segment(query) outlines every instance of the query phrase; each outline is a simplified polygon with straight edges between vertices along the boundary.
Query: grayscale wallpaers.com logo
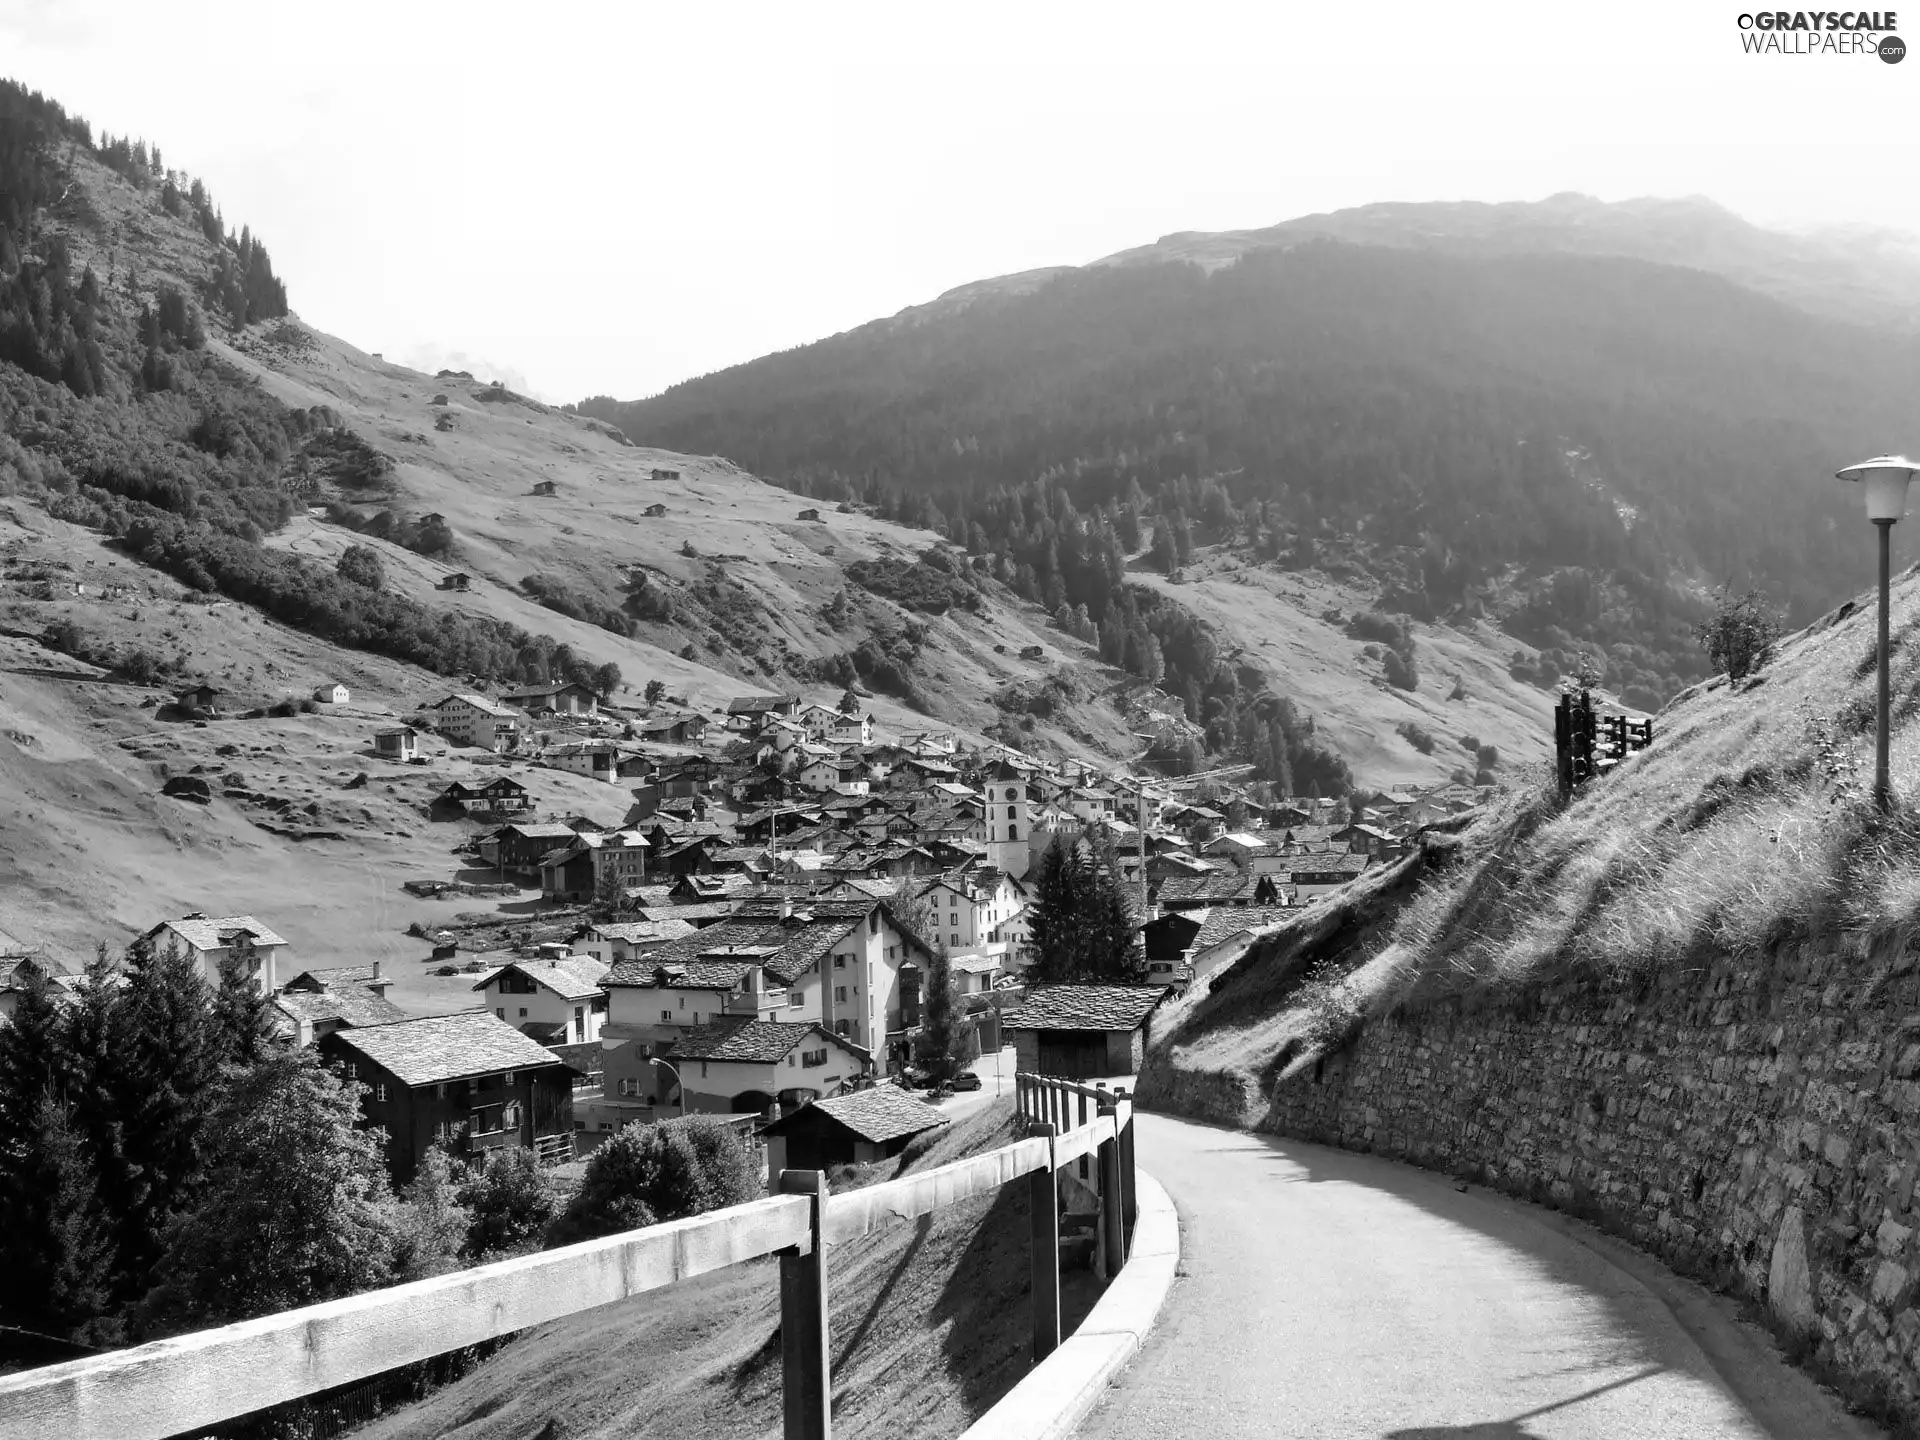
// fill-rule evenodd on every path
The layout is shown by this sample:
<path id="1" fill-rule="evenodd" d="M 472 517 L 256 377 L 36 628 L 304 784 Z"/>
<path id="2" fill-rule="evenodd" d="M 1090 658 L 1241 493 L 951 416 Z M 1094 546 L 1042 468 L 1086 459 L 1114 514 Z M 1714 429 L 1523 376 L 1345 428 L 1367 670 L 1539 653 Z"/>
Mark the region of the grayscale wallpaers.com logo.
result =
<path id="1" fill-rule="evenodd" d="M 1748 12 L 1737 17 L 1743 49 L 1750 54 L 1840 54 L 1875 55 L 1887 64 L 1898 64 L 1906 54 L 1905 42 L 1897 33 L 1897 12 L 1798 12 Z"/>

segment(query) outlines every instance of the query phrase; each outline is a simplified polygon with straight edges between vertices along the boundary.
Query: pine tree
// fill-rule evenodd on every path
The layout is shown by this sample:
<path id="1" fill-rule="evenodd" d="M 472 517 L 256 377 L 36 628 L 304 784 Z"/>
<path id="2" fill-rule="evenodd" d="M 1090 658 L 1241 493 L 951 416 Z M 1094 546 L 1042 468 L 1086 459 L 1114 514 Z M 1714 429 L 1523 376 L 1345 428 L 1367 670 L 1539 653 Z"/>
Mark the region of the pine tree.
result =
<path id="1" fill-rule="evenodd" d="M 963 1007 L 955 974 L 944 946 L 937 945 L 926 966 L 922 1004 L 921 1028 L 916 1045 L 916 1061 L 937 1081 L 949 1080 L 964 1067 L 969 1057 L 969 1037 L 965 1026 L 961 1023 Z"/>
<path id="2" fill-rule="evenodd" d="M 358 1088 L 331 1075 L 310 1050 L 289 1050 L 231 1076 L 207 1120 L 208 1182 L 169 1225 L 156 1290 L 144 1312 L 149 1323 L 206 1326 L 320 1302 L 383 1284 L 390 1278 L 396 1246 L 396 1216 L 376 1135 L 359 1127 Z"/>
<path id="3" fill-rule="evenodd" d="M 115 1007 L 110 1051 L 99 1085 L 103 1100 L 116 1111 L 117 1152 L 99 1157 L 102 1202 L 113 1222 L 128 1285 L 139 1294 L 164 1251 L 167 1226 L 197 1199 L 203 1178 L 203 1145 L 222 1055 L 209 992 L 192 959 L 174 945 L 161 952 L 144 936 L 127 951 L 124 988 Z"/>
<path id="4" fill-rule="evenodd" d="M 38 1131 L 37 1107 L 45 1097 L 64 1104 L 71 1092 L 74 1066 L 64 1019 L 47 983 L 36 978 L 25 986 L 10 1021 L 0 1025 L 0 1164 L 26 1147 Z"/>
<path id="5" fill-rule="evenodd" d="M 214 1039 L 219 1064 L 253 1065 L 266 1057 L 275 1045 L 270 998 L 255 978 L 255 959 L 251 942 L 241 939 L 219 963 L 219 984 L 211 996 Z"/>
<path id="6" fill-rule="evenodd" d="M 111 1305 L 114 1255 L 109 1227 L 100 1209 L 94 1172 L 83 1138 L 72 1125 L 66 1104 L 48 1089 L 22 1117 L 11 1117 L 10 1129 L 25 1132 L 23 1141 L 0 1152 L 0 1312 L 10 1323 L 44 1333 L 112 1339 L 112 1327 L 95 1329 Z"/>
<path id="7" fill-rule="evenodd" d="M 1040 873 L 1034 884 L 1031 930 L 1038 957 L 1029 977 L 1035 983 L 1133 983 L 1143 975 L 1133 918 L 1125 896 L 1116 854 L 1109 840 L 1070 842 L 1060 836 L 1043 855 Z"/>

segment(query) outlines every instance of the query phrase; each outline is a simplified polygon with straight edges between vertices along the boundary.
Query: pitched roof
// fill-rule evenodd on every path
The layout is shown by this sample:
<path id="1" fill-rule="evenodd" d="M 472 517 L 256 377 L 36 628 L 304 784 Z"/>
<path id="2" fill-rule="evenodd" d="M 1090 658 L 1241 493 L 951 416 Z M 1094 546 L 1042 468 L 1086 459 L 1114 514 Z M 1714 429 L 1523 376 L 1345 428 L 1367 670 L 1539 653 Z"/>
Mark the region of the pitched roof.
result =
<path id="1" fill-rule="evenodd" d="M 824 1114 L 861 1139 L 877 1145 L 919 1134 L 951 1123 L 950 1118 L 931 1105 L 895 1085 L 887 1084 L 813 1102 L 787 1114 L 763 1129 L 763 1134 L 783 1134 L 802 1123 L 801 1118 L 815 1119 Z"/>
<path id="2" fill-rule="evenodd" d="M 470 693 L 455 693 L 421 708 L 439 710 L 457 701 L 462 702 L 484 714 L 502 718 L 519 718 L 519 712 L 481 695 Z"/>
<path id="3" fill-rule="evenodd" d="M 736 989 L 756 959 L 706 959 L 678 960 L 666 963 L 648 958 L 622 964 L 623 978 L 618 983 L 634 988 L 658 988 L 719 991 L 729 993 Z"/>
<path id="4" fill-rule="evenodd" d="M 610 941 L 623 941 L 631 945 L 654 942 L 663 942 L 693 933 L 696 927 L 684 920 L 664 918 L 627 922 L 597 922 L 590 927 L 592 933 L 600 939 Z"/>
<path id="5" fill-rule="evenodd" d="M 600 993 L 602 980 L 610 968 L 607 963 L 586 955 L 571 955 L 552 959 L 519 959 L 509 962 L 471 988 L 479 990 L 494 982 L 505 970 L 515 970 L 567 1000 L 585 999 Z"/>
<path id="6" fill-rule="evenodd" d="M 250 915 L 243 915 L 214 918 L 196 915 L 161 923 L 147 933 L 151 935 L 163 928 L 170 928 L 198 949 L 216 949 L 231 944 L 235 938 L 243 934 L 249 936 L 255 945 L 286 945 L 287 941 Z"/>
<path id="7" fill-rule="evenodd" d="M 299 990 L 285 991 L 274 997 L 273 1006 L 293 1020 L 305 1020 L 310 1025 L 336 1020 L 355 1027 L 388 1025 L 408 1019 L 406 1012 L 380 994 L 362 985 L 344 985 L 338 988 L 315 991 Z"/>
<path id="8" fill-rule="evenodd" d="M 1284 906 L 1247 906 L 1243 907 L 1221 907 L 1208 911 L 1206 921 L 1189 948 L 1190 953 L 1197 955 L 1240 934 L 1282 923 L 1298 912 Z"/>
<path id="9" fill-rule="evenodd" d="M 283 984 L 282 990 L 299 990 L 314 993 L 323 989 L 351 985 L 365 986 L 370 982 L 383 980 L 391 984 L 391 977 L 382 976 L 377 961 L 363 964 L 305 970 Z"/>
<path id="10" fill-rule="evenodd" d="M 335 1032 L 328 1039 L 369 1059 L 411 1087 L 513 1069 L 528 1069 L 560 1063 L 550 1051 L 487 1011 L 470 1011 Z"/>
<path id="11" fill-rule="evenodd" d="M 1167 992 L 1158 986 L 1094 985 L 1068 984 L 1038 987 L 1029 991 L 1023 1004 L 1005 1014 L 1002 1025 L 1009 1030 L 1131 1030 L 1139 1027 Z"/>
<path id="12" fill-rule="evenodd" d="M 778 1022 L 745 1017 L 729 1017 L 698 1028 L 673 1043 L 668 1053 L 676 1060 L 687 1059 L 769 1064 L 777 1063 L 804 1041 L 817 1033 L 824 1041 L 835 1039 L 813 1022 Z"/>

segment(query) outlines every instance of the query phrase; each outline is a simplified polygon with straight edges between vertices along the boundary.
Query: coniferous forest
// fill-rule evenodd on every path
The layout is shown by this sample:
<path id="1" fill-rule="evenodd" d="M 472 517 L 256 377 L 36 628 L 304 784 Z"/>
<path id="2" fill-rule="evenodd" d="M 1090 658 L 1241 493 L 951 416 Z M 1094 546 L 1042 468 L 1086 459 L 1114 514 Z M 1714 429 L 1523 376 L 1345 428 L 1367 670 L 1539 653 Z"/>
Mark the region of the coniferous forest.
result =
<path id="1" fill-rule="evenodd" d="M 1175 573 L 1199 546 L 1221 546 L 1275 569 L 1314 567 L 1372 583 L 1383 611 L 1427 620 L 1490 616 L 1561 669 L 1590 664 L 1629 702 L 1650 708 L 1703 671 L 1691 631 L 1715 585 L 1760 586 L 1797 622 L 1866 583 L 1858 513 L 1830 475 L 1863 445 L 1913 444 L 1920 347 L 1913 338 L 1814 316 L 1705 272 L 1626 259 L 1540 253 L 1456 254 L 1315 240 L 1251 253 L 1211 271 L 1184 262 L 1096 266 L 998 290 L 991 285 L 624 404 L 600 396 L 580 406 L 642 443 L 721 454 L 806 494 L 871 505 L 887 516 L 942 531 L 1028 597 L 1092 622 L 1104 651 L 1141 676 L 1161 667 L 1195 719 L 1214 729 L 1223 712 L 1216 675 L 1183 649 L 1178 623 L 1120 581 L 1129 564 Z"/>

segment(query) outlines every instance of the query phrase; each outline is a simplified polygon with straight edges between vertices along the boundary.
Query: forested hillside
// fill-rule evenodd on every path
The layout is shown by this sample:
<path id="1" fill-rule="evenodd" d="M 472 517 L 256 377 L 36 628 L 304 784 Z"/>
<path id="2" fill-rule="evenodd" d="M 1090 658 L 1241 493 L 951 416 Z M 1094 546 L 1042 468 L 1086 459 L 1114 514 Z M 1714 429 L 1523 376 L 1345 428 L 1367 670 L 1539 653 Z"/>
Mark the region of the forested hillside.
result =
<path id="1" fill-rule="evenodd" d="M 1227 545 L 1253 565 L 1369 579 L 1384 610 L 1419 619 L 1493 618 L 1560 669 L 1592 663 L 1630 702 L 1652 708 L 1702 669 L 1690 631 L 1712 586 L 1760 584 L 1797 620 L 1855 587 L 1866 550 L 1857 516 L 1830 473 L 1854 454 L 1920 444 L 1920 342 L 1814 315 L 1706 272 L 1624 258 L 1547 252 L 1477 253 L 1313 239 L 1210 263 L 1109 263 L 1017 285 L 967 287 L 964 295 L 622 405 L 600 397 L 581 406 L 642 442 L 719 453 L 812 495 L 868 501 L 882 512 L 944 529 L 1031 599 L 1086 612 L 1106 653 L 1149 675 L 1144 628 L 1196 720 L 1212 724 L 1219 675 L 1167 634 L 1148 599 L 1116 584 L 1137 550 L 1155 570 L 1177 571 L 1196 547 Z"/>

